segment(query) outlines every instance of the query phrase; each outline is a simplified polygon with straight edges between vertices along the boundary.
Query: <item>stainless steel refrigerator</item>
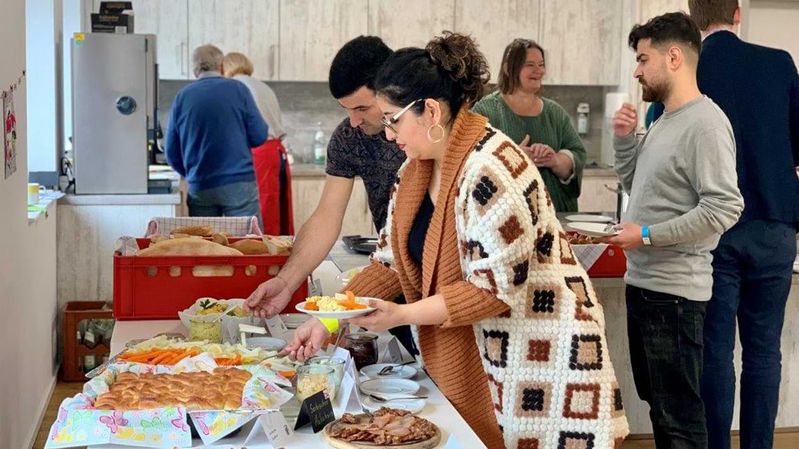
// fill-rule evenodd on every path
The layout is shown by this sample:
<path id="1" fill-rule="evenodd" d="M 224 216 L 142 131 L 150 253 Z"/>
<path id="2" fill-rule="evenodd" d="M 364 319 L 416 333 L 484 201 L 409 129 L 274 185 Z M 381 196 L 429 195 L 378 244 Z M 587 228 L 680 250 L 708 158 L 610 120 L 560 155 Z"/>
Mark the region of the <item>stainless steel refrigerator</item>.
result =
<path id="1" fill-rule="evenodd" d="M 146 194 L 148 179 L 148 142 L 156 123 L 157 87 L 156 42 L 155 35 L 95 33 L 76 33 L 72 39 L 72 67 L 73 157 L 76 194 Z"/>

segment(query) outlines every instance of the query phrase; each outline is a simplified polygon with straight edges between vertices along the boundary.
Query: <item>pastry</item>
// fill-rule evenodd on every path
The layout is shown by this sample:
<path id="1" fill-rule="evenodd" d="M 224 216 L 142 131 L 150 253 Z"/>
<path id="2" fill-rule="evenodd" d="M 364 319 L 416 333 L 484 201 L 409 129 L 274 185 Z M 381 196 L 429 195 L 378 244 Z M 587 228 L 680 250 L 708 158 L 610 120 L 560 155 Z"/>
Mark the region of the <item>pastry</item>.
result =
<path id="1" fill-rule="evenodd" d="M 289 255 L 293 247 L 293 242 L 290 237 L 272 236 L 265 235 L 262 239 L 267 248 L 267 253 L 271 255 Z"/>
<path id="2" fill-rule="evenodd" d="M 137 410 L 176 406 L 185 407 L 189 410 L 232 410 L 240 408 L 243 390 L 246 383 L 252 376 L 249 372 L 240 369 L 219 367 L 212 372 L 197 372 L 174 374 L 160 374 L 144 373 L 138 374 L 127 372 L 120 373 L 110 387 L 109 391 L 98 396 L 95 401 L 95 408 L 106 410 Z"/>
<path id="3" fill-rule="evenodd" d="M 185 234 L 197 236 L 208 237 L 213 236 L 214 230 L 209 226 L 188 225 L 190 226 L 183 226 L 176 228 L 172 231 L 172 234 Z"/>
<path id="4" fill-rule="evenodd" d="M 223 256 L 242 255 L 242 252 L 207 240 L 195 238 L 186 238 L 182 239 L 172 239 L 163 241 L 139 251 L 138 255 L 143 257 L 154 256 Z"/>
<path id="5" fill-rule="evenodd" d="M 246 255 L 259 255 L 268 253 L 268 249 L 266 244 L 261 241 L 250 239 L 243 239 L 227 245 L 240 251 Z"/>

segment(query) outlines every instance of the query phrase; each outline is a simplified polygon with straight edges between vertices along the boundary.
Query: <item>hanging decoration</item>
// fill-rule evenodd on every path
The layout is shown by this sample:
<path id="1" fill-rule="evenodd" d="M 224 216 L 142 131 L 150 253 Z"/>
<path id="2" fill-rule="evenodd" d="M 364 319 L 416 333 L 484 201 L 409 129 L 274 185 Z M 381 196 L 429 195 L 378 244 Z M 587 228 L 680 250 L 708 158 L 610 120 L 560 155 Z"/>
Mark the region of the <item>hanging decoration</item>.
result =
<path id="1" fill-rule="evenodd" d="M 17 169 L 17 121 L 15 112 L 14 101 L 15 90 L 18 90 L 24 79 L 25 75 L 24 69 L 19 77 L 2 91 L 1 97 L 2 113 L 2 117 L 3 139 L 4 161 L 4 179 L 9 178 Z"/>

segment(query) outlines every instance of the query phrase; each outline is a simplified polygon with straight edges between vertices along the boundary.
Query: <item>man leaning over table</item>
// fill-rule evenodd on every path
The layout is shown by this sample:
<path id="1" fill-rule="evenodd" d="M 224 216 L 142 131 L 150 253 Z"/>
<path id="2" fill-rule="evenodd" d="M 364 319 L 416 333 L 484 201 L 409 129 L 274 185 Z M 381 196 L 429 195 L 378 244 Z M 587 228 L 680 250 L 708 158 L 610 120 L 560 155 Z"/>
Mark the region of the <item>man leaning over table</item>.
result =
<path id="1" fill-rule="evenodd" d="M 325 258 L 337 241 L 356 176 L 363 179 L 375 228 L 379 231 L 385 224 L 390 193 L 400 166 L 405 160 L 405 155 L 395 142 L 387 140 L 381 120 L 382 112 L 377 106 L 373 83 L 378 69 L 393 52 L 378 36 L 360 36 L 344 44 L 332 61 L 329 76 L 329 90 L 349 117 L 341 122 L 332 134 L 328 147 L 325 185 L 317 208 L 300 230 L 295 240 L 292 254 L 277 276 L 261 284 L 248 298 L 246 306 L 262 317 L 277 315 L 288 303 L 293 293 Z M 409 328 L 405 326 L 392 331 L 409 351 L 415 353 Z M 334 330 L 338 324 L 334 321 L 325 321 Z"/>
<path id="2" fill-rule="evenodd" d="M 634 75 L 642 86 L 644 101 L 665 103 L 665 113 L 641 138 L 636 138 L 637 115 L 634 106 L 625 103 L 616 114 L 613 123 L 617 174 L 631 198 L 618 234 L 608 241 L 624 248 L 627 256 L 626 291 L 628 334 L 633 375 L 639 397 L 650 404 L 650 414 L 657 448 L 707 448 L 704 408 L 700 393 L 703 342 L 702 336 L 705 311 L 712 289 L 711 251 L 717 246 L 720 235 L 736 223 L 744 206 L 737 184 L 734 135 L 728 119 L 715 103 L 700 93 L 695 79 L 701 44 L 700 31 L 685 13 L 669 13 L 652 19 L 644 25 L 635 25 L 629 36 L 629 44 L 636 52 L 637 65 Z"/>

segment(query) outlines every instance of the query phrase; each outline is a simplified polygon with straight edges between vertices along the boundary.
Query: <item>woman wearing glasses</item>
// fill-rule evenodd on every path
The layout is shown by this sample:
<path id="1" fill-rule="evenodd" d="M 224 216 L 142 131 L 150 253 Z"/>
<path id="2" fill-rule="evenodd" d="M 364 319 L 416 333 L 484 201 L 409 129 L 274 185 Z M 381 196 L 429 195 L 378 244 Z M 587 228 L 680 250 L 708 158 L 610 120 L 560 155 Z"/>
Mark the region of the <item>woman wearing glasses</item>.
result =
<path id="1" fill-rule="evenodd" d="M 627 426 L 612 365 L 608 357 L 602 311 L 586 273 L 577 262 L 563 234 L 538 170 L 510 139 L 487 123 L 484 117 L 468 110 L 480 97 L 488 80 L 487 64 L 470 37 L 447 33 L 431 41 L 425 49 L 408 48 L 397 51 L 384 65 L 375 80 L 378 104 L 383 112 L 387 138 L 396 142 L 409 158 L 400 170 L 389 206 L 389 215 L 370 265 L 352 280 L 347 288 L 358 295 L 382 298 L 388 301 L 371 301 L 377 311 L 349 322 L 378 332 L 403 324 L 417 324 L 419 348 L 430 376 L 488 448 L 551 448 L 588 447 L 610 449 L 627 434 Z M 307 347 L 316 348 L 325 328 L 315 319 L 298 331 L 288 350 L 302 352 Z M 399 305 L 389 301 L 403 292 L 408 304 Z"/>
<path id="2" fill-rule="evenodd" d="M 544 50 L 535 42 L 525 39 L 515 39 L 504 51 L 497 91 L 486 96 L 474 106 L 473 111 L 487 117 L 490 123 L 508 135 L 530 158 L 538 168 L 552 198 L 556 212 L 577 212 L 577 199 L 580 193 L 581 180 L 586 157 L 586 151 L 566 111 L 553 100 L 540 96 L 543 78 L 546 72 Z"/>

